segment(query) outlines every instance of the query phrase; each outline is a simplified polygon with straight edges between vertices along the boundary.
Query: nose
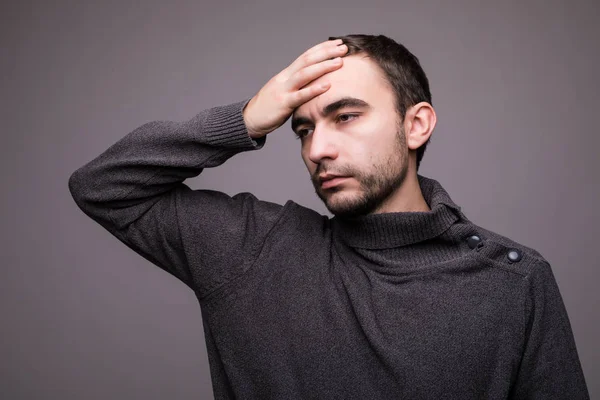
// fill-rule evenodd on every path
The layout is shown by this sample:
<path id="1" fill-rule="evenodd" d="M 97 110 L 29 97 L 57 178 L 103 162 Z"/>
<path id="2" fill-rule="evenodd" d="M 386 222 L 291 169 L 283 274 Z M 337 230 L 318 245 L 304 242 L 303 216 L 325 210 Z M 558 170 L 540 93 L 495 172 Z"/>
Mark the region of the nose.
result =
<path id="1" fill-rule="evenodd" d="M 323 159 L 327 158 L 332 159 L 336 159 L 338 156 L 338 145 L 334 142 L 335 136 L 335 132 L 328 130 L 322 126 L 320 127 L 315 127 L 311 135 L 311 139 L 309 145 L 309 158 L 313 163 L 317 164 L 321 163 Z"/>

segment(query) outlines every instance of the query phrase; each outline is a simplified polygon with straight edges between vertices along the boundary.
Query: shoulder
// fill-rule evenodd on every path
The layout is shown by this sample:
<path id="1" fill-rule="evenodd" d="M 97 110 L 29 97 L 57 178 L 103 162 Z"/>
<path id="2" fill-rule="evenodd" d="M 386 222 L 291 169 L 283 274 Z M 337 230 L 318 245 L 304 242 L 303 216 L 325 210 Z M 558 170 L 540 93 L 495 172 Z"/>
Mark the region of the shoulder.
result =
<path id="1" fill-rule="evenodd" d="M 516 241 L 508 237 L 477 225 L 473 225 L 473 229 L 474 233 L 469 237 L 469 245 L 473 250 L 477 251 L 479 256 L 484 258 L 495 266 L 514 273 L 525 276 L 529 275 L 537 269 L 546 269 L 551 267 L 548 262 L 539 251 L 522 243 Z"/>
<path id="2" fill-rule="evenodd" d="M 301 205 L 289 199 L 284 206 L 285 211 L 283 219 L 286 223 L 287 227 L 295 230 L 304 231 L 313 231 L 315 230 L 322 231 L 328 228 L 330 223 L 330 218 L 310 208 Z"/>
<path id="3" fill-rule="evenodd" d="M 320 247 L 326 244 L 331 231 L 329 217 L 307 207 L 301 205 L 291 200 L 287 200 L 283 206 L 282 214 L 269 235 L 271 243 L 276 243 L 279 248 L 284 248 L 287 250 L 294 248 L 313 248 Z"/>

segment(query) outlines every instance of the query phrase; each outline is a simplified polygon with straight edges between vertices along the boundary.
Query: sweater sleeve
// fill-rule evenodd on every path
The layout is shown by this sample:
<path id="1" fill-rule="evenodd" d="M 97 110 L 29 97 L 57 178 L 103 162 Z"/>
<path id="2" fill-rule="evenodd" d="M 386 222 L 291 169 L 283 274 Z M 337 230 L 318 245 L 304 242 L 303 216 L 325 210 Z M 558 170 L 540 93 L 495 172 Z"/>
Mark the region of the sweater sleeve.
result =
<path id="1" fill-rule="evenodd" d="M 526 309 L 526 329 L 525 346 L 513 392 L 512 399 L 560 399 L 579 400 L 590 399 L 585 381 L 569 319 L 556 281 L 550 266 L 546 261 L 536 266 L 526 278 L 528 295 Z"/>
<path id="2" fill-rule="evenodd" d="M 220 192 L 211 190 L 191 190 L 183 181 L 187 178 L 198 176 L 205 168 L 216 167 L 237 153 L 263 148 L 267 137 L 251 140 L 244 123 L 242 111 L 249 100 L 204 110 L 186 122 L 156 121 L 147 123 L 130 132 L 97 157 L 74 172 L 69 178 L 68 187 L 75 202 L 82 211 L 133 250 L 154 264 L 175 276 L 195 291 L 200 299 L 244 273 L 257 256 L 266 237 L 281 215 L 284 206 L 259 200 L 250 193 L 240 193 L 232 197 Z"/>

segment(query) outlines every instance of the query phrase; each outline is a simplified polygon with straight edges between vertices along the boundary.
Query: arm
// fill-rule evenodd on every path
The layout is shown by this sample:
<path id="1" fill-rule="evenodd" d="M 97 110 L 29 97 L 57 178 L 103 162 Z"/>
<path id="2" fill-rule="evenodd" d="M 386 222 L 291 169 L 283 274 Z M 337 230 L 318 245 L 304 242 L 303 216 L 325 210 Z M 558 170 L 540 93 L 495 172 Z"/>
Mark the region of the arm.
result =
<path id="1" fill-rule="evenodd" d="M 528 298 L 526 308 L 526 335 L 525 346 L 518 374 L 511 398 L 518 399 L 567 399 L 571 400 L 590 399 L 577 351 L 569 319 L 556 281 L 550 266 L 546 261 L 536 266 L 526 279 L 528 287 Z"/>
<path id="2" fill-rule="evenodd" d="M 298 106 L 325 92 L 330 86 L 311 84 L 315 79 L 342 66 L 342 61 L 334 62 L 330 58 L 343 55 L 348 49 L 339 40 L 322 42 L 306 51 L 289 66 L 275 76 L 250 100 L 205 110 L 186 122 L 155 121 L 142 125 L 114 144 L 99 156 L 73 173 L 69 180 L 69 189 L 75 201 L 82 211 L 139 254 L 183 281 L 202 298 L 246 271 L 258 255 L 267 236 L 284 212 L 282 206 L 258 200 L 248 192 L 231 197 L 212 190 L 192 190 L 182 182 L 186 179 L 199 175 L 203 169 L 218 166 L 238 152 L 261 149 L 266 140 L 266 135 L 281 126 Z"/>
<path id="3" fill-rule="evenodd" d="M 192 190 L 182 182 L 201 173 L 204 168 L 219 166 L 236 153 L 263 148 L 266 137 L 251 140 L 245 127 L 242 110 L 248 101 L 204 110 L 186 122 L 155 121 L 142 125 L 121 139 L 96 158 L 74 172 L 69 179 L 69 189 L 76 203 L 83 212 L 101 225 L 126 245 L 153 263 L 177 277 L 201 295 L 207 294 L 244 270 L 256 255 L 262 242 L 279 217 L 282 207 L 275 204 L 258 201 L 252 194 L 244 193 L 231 197 L 219 192 L 207 190 Z"/>

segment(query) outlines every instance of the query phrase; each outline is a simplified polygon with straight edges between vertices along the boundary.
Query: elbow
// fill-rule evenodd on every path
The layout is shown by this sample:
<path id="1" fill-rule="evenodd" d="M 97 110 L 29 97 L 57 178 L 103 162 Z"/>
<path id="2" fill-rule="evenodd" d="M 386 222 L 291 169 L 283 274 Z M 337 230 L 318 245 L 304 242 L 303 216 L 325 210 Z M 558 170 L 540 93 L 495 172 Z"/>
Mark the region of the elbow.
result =
<path id="1" fill-rule="evenodd" d="M 68 188 L 70 193 L 72 197 L 79 206 L 80 201 L 81 202 L 83 194 L 83 182 L 84 180 L 80 173 L 80 170 L 77 170 L 71 174 L 68 180 Z"/>
<path id="2" fill-rule="evenodd" d="M 80 168 L 71 174 L 68 180 L 68 188 L 72 198 L 80 209 L 85 212 L 88 209 L 91 202 L 92 195 L 92 191 L 90 185 L 90 179 L 84 174 Z"/>

